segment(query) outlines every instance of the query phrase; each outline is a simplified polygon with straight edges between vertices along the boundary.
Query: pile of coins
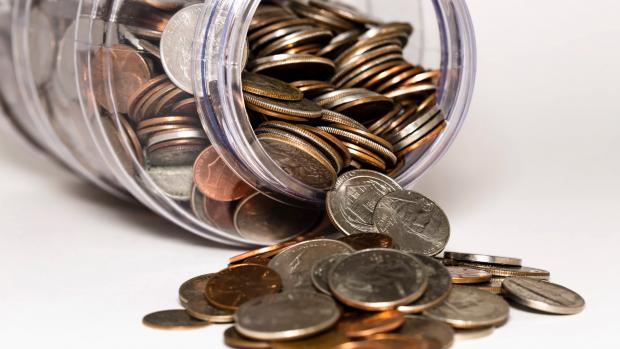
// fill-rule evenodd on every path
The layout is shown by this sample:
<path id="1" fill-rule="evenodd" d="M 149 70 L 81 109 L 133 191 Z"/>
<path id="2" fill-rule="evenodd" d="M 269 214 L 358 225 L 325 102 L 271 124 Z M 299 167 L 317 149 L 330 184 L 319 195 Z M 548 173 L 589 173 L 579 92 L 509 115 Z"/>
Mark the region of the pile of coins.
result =
<path id="1" fill-rule="evenodd" d="M 304 237 L 251 251 L 232 257 L 228 266 L 219 272 L 198 276 L 183 283 L 179 290 L 179 299 L 183 308 L 152 313 L 143 318 L 144 325 L 162 329 L 190 328 L 219 323 L 235 323 L 224 332 L 224 342 L 232 348 L 314 348 L 318 349 L 407 348 L 445 349 L 451 346 L 455 339 L 485 335 L 507 322 L 509 315 L 509 304 L 503 297 L 522 307 L 551 314 L 576 314 L 584 308 L 585 302 L 578 294 L 559 285 L 548 282 L 550 272 L 521 266 L 521 260 L 517 258 L 450 252 L 444 252 L 442 257 L 436 257 L 445 249 L 450 233 L 448 219 L 443 211 L 431 200 L 418 193 L 403 189 L 388 176 L 371 170 L 353 170 L 340 176 L 328 195 L 327 208 L 329 218 L 343 235 L 336 239 Z M 497 284 L 500 292 L 485 283 Z"/>

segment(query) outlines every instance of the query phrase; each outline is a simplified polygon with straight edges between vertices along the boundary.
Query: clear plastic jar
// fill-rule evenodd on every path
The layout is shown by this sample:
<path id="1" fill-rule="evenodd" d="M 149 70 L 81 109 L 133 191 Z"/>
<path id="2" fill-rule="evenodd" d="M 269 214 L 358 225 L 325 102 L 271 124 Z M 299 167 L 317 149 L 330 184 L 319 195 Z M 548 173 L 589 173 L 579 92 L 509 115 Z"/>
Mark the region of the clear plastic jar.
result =
<path id="1" fill-rule="evenodd" d="M 126 129 L 125 107 L 117 94 L 120 84 L 112 74 L 102 79 L 92 67 L 100 49 L 122 55 L 123 46 L 118 46 L 124 24 L 137 25 L 158 23 L 162 28 L 149 28 L 153 31 L 162 30 L 169 18 L 164 10 L 153 9 L 153 5 L 174 8 L 180 1 L 130 0 L 39 0 L 0 0 L 0 88 L 1 106 L 11 123 L 31 144 L 55 158 L 63 165 L 105 190 L 124 199 L 133 197 L 154 211 L 193 233 L 224 244 L 241 245 L 267 244 L 273 242 L 242 236 L 232 229 L 195 215 L 191 207 L 195 202 L 179 199 L 162 188 L 162 181 L 145 164 L 144 157 Z M 298 206 L 321 207 L 326 191 L 312 188 L 289 175 L 270 158 L 258 141 L 248 117 L 241 90 L 241 75 L 244 65 L 247 31 L 260 0 L 206 0 L 195 26 L 188 74 L 202 126 L 219 155 L 237 175 L 257 191 L 281 202 Z M 437 91 L 437 103 L 446 116 L 447 126 L 433 141 L 410 153 L 394 177 L 402 186 L 411 186 L 447 151 L 464 121 L 473 90 L 475 71 L 475 42 L 470 18 L 464 0 L 354 0 L 346 2 L 383 21 L 411 22 L 415 30 L 404 52 L 408 61 L 441 71 Z"/>

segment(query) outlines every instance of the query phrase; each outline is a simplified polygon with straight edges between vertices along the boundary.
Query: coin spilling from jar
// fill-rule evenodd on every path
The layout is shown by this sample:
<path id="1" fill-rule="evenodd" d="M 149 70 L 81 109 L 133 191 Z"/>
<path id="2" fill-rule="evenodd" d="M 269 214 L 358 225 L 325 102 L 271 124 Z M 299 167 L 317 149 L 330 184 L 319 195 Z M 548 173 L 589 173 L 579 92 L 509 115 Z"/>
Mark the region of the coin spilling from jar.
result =
<path id="1" fill-rule="evenodd" d="M 425 68 L 408 61 L 403 54 L 415 29 L 408 23 L 378 21 L 347 5 L 332 1 L 313 0 L 308 2 L 294 1 L 262 1 L 249 25 L 238 99 L 245 105 L 247 120 L 240 121 L 251 125 L 254 132 L 248 136 L 287 174 L 312 190 L 327 191 L 333 188 L 339 175 L 358 169 L 374 170 L 393 177 L 430 146 L 447 126 L 447 120 L 437 101 L 439 71 Z M 118 19 L 118 43 L 97 49 L 92 60 L 93 95 L 104 116 L 104 128 L 124 167 L 132 174 L 144 170 L 164 195 L 191 208 L 197 219 L 225 232 L 261 244 L 268 244 L 308 233 L 323 220 L 322 213 L 290 208 L 256 191 L 260 183 L 248 183 L 238 177 L 238 171 L 228 166 L 233 162 L 221 153 L 227 150 L 211 145 L 199 116 L 200 103 L 209 103 L 194 96 L 193 60 L 192 42 L 204 5 L 180 1 L 143 1 L 124 3 L 127 8 Z M 291 213 L 285 218 L 272 216 L 274 211 Z"/>
<path id="2" fill-rule="evenodd" d="M 401 188 L 390 176 L 371 170 L 352 170 L 338 177 L 334 188 L 328 192 L 326 208 L 330 222 L 339 230 L 339 235 L 331 238 L 306 236 L 232 256 L 224 269 L 192 278 L 179 287 L 179 299 L 183 308 L 155 312 L 144 316 L 143 324 L 160 329 L 197 328 L 211 324 L 234 323 L 224 333 L 224 343 L 233 348 L 324 348 L 334 349 L 357 348 L 447 348 L 460 338 L 477 338 L 491 334 L 494 328 L 507 324 L 511 303 L 538 313 L 559 314 L 577 314 L 585 308 L 585 301 L 580 295 L 562 286 L 549 282 L 550 273 L 545 270 L 523 266 L 520 258 L 443 251 L 451 235 L 447 216 L 437 204 L 421 194 Z"/>

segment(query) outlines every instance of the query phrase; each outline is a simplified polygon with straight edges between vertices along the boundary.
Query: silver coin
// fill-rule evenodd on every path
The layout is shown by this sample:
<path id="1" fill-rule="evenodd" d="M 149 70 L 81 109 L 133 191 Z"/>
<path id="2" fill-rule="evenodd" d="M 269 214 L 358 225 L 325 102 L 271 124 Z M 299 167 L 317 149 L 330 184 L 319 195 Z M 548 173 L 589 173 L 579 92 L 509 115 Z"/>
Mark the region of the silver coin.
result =
<path id="1" fill-rule="evenodd" d="M 560 285 L 548 282 L 526 278 L 508 278 L 503 281 L 502 286 L 505 296 L 517 303 L 533 309 L 548 313 L 565 315 L 576 314 L 582 311 L 585 307 L 585 300 L 578 294 Z"/>
<path id="2" fill-rule="evenodd" d="M 428 282 L 427 274 L 424 266 L 413 256 L 403 252 L 390 249 L 367 249 L 352 254 L 345 257 L 333 267 L 328 276 L 330 289 L 335 297 L 342 302 L 352 307 L 368 310 L 382 310 L 393 309 L 401 305 L 408 304 L 421 297 L 427 288 Z"/>
<path id="3" fill-rule="evenodd" d="M 444 254 L 444 258 L 453 260 L 469 262 L 482 263 L 503 265 L 510 266 L 515 266 L 519 267 L 522 265 L 522 261 L 520 258 L 496 256 L 470 253 L 450 252 L 446 251 Z"/>
<path id="4" fill-rule="evenodd" d="M 336 240 L 320 239 L 316 239 L 299 243 L 283 250 L 270 261 L 268 266 L 280 274 L 282 279 L 283 290 L 287 291 L 297 289 L 301 289 L 315 291 L 310 273 L 315 263 L 326 257 L 337 254 L 350 253 L 354 251 L 352 247 L 342 242 Z"/>
<path id="5" fill-rule="evenodd" d="M 262 340 L 286 340 L 307 337 L 321 332 L 333 326 L 339 320 L 340 312 L 332 297 L 314 292 L 297 290 L 295 291 L 268 295 L 254 299 L 242 304 L 235 315 L 235 327 L 240 334 L 250 338 Z"/>
<path id="6" fill-rule="evenodd" d="M 321 213 L 317 210 L 306 210 L 279 202 L 263 194 L 257 192 L 242 200 L 236 208 L 233 219 L 235 228 L 239 235 L 253 242 L 264 244 L 273 244 L 306 233 L 315 226 L 321 217 Z"/>
<path id="7" fill-rule="evenodd" d="M 328 277 L 329 273 L 335 264 L 336 264 L 348 254 L 337 254 L 325 258 L 315 263 L 310 272 L 312 281 L 316 289 L 325 294 L 331 295 L 331 292 L 329 288 L 329 282 Z"/>
<path id="8" fill-rule="evenodd" d="M 202 129 L 194 128 L 185 128 L 178 131 L 169 131 L 159 132 L 154 134 L 149 138 L 147 143 L 147 147 L 151 147 L 159 143 L 176 140 L 183 139 L 207 139 L 206 135 Z"/>
<path id="9" fill-rule="evenodd" d="M 447 216 L 433 201 L 418 193 L 407 190 L 400 190 L 388 194 L 381 198 L 377 204 L 373 216 L 373 222 L 378 232 L 391 236 L 395 243 L 399 245 L 401 249 L 428 256 L 436 255 L 444 249 L 450 236 L 450 228 Z"/>
<path id="10" fill-rule="evenodd" d="M 197 157 L 206 146 L 206 144 L 194 145 L 188 145 L 169 146 L 152 151 L 148 151 L 147 156 L 147 162 L 152 166 L 162 167 L 179 166 L 192 166 Z"/>
<path id="11" fill-rule="evenodd" d="M 230 323 L 234 321 L 234 317 L 232 312 L 218 309 L 213 306 L 204 298 L 197 298 L 191 299 L 186 303 L 182 304 L 186 310 L 192 317 L 200 320 L 207 321 L 213 323 Z"/>
<path id="12" fill-rule="evenodd" d="M 192 166 L 169 166 L 167 167 L 151 167 L 148 169 L 148 173 L 157 186 L 162 190 L 164 194 L 174 200 L 186 202 L 190 202 L 193 185 L 193 175 Z"/>
<path id="13" fill-rule="evenodd" d="M 473 287 L 454 285 L 450 294 L 443 304 L 435 308 L 425 311 L 424 315 L 434 319 L 448 323 L 451 327 L 466 329 L 481 328 L 498 325 L 504 322 L 508 317 L 509 311 L 509 307 L 507 302 L 499 296 L 493 294 Z"/>
<path id="14" fill-rule="evenodd" d="M 161 62 L 165 72 L 173 83 L 178 87 L 188 93 L 193 94 L 192 59 L 193 55 L 192 46 L 194 34 L 198 20 L 205 5 L 201 3 L 186 7 L 177 12 L 171 17 L 163 31 L 160 43 L 160 50 Z"/>
<path id="15" fill-rule="evenodd" d="M 354 170 L 341 175 L 336 182 L 335 189 L 327 193 L 326 203 L 328 216 L 335 226 L 345 234 L 348 235 L 359 233 L 378 232 L 373 223 L 373 215 L 376 206 L 381 198 L 390 193 L 402 189 L 394 180 L 387 176 L 378 172 L 367 170 Z"/>
<path id="16" fill-rule="evenodd" d="M 440 343 L 442 349 L 447 349 L 453 345 L 455 332 L 450 326 L 443 322 L 436 320 L 420 316 L 407 316 L 407 317 L 403 325 L 397 330 L 395 332 L 402 335 L 410 337 L 415 337 L 419 336 L 436 340 Z"/>
<path id="17" fill-rule="evenodd" d="M 420 313 L 425 310 L 438 305 L 444 301 L 448 296 L 452 288 L 452 279 L 450 273 L 442 263 L 434 258 L 421 255 L 415 255 L 418 261 L 425 266 L 428 279 L 428 285 L 426 290 L 422 296 L 418 300 L 406 305 L 399 306 L 396 310 L 406 313 Z"/>

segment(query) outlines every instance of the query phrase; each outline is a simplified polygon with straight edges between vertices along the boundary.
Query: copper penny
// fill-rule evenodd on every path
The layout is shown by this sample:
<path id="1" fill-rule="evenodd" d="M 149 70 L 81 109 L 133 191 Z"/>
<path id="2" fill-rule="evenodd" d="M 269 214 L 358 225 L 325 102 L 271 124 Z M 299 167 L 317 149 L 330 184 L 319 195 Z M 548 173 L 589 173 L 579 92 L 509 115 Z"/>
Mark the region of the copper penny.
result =
<path id="1" fill-rule="evenodd" d="M 393 248 L 393 239 L 389 236 L 384 234 L 378 233 L 362 233 L 358 234 L 354 234 L 343 237 L 338 240 L 346 243 L 352 247 L 356 250 L 362 250 L 372 248 Z"/>
<path id="2" fill-rule="evenodd" d="M 249 258 L 242 262 L 245 264 L 254 264 L 267 266 L 271 260 L 272 259 L 261 256 L 257 256 L 255 257 Z"/>
<path id="3" fill-rule="evenodd" d="M 235 201 L 243 198 L 249 195 L 253 189 L 239 178 L 226 164 L 220 157 L 214 147 L 210 146 L 199 155 L 194 164 L 193 173 L 194 181 L 200 192 L 207 197 L 219 201 Z"/>
<path id="4" fill-rule="evenodd" d="M 232 266 L 216 274 L 208 280 L 205 291 L 205 295 L 209 302 L 220 309 L 231 310 L 236 311 L 240 305 L 250 300 L 264 295 L 278 293 L 282 287 L 282 282 L 280 276 L 273 270 L 268 267 L 255 264 L 242 264 Z"/>
<path id="5" fill-rule="evenodd" d="M 268 254 L 270 255 L 274 255 L 280 251 L 299 242 L 295 240 L 289 240 L 284 242 L 279 243 L 269 246 L 263 247 L 253 250 L 248 251 L 230 258 L 229 259 L 229 263 L 233 264 L 238 263 L 250 258 L 260 256 L 264 256 Z"/>
<path id="6" fill-rule="evenodd" d="M 226 232 L 235 232 L 233 217 L 237 202 L 227 201 L 220 201 L 214 200 L 205 196 L 203 200 L 204 218 L 206 219 L 218 228 Z"/>
<path id="7" fill-rule="evenodd" d="M 151 77 L 151 71 L 148 63 L 138 52 L 131 47 L 126 45 L 117 44 L 109 48 L 102 48 L 98 50 L 93 59 L 92 66 L 92 75 L 93 93 L 97 102 L 107 110 L 111 112 L 115 110 L 121 113 L 127 113 L 129 110 L 129 103 L 131 95 L 147 82 Z M 114 90 L 114 96 L 109 96 L 108 91 Z"/>
<path id="8" fill-rule="evenodd" d="M 386 335 L 382 334 L 374 338 L 361 341 L 348 342 L 334 347 L 331 349 L 412 349 L 441 349 L 441 344 L 435 340 L 422 337 L 410 337 L 394 334 Z"/>
<path id="9" fill-rule="evenodd" d="M 354 338 L 361 337 L 367 337 L 376 334 L 388 332 L 398 328 L 405 322 L 405 315 L 399 311 L 393 310 L 389 310 L 375 313 L 354 313 L 346 314 L 342 317 L 337 326 L 338 331 L 342 332 L 348 337 Z"/>
<path id="10" fill-rule="evenodd" d="M 482 270 L 464 267 L 456 266 L 448 266 L 447 268 L 452 278 L 452 282 L 455 284 L 471 284 L 482 283 L 487 282 L 491 280 L 492 276 L 489 272 Z"/>

